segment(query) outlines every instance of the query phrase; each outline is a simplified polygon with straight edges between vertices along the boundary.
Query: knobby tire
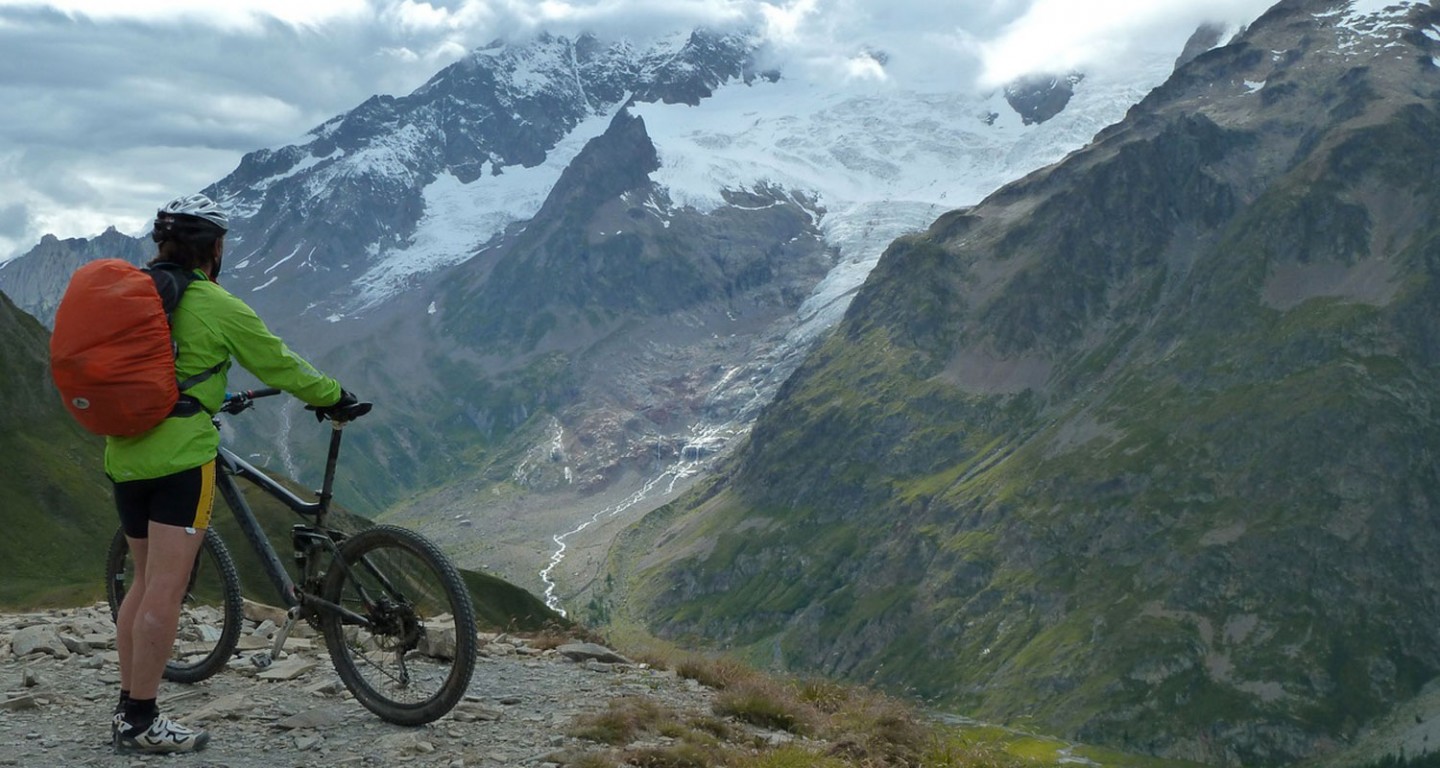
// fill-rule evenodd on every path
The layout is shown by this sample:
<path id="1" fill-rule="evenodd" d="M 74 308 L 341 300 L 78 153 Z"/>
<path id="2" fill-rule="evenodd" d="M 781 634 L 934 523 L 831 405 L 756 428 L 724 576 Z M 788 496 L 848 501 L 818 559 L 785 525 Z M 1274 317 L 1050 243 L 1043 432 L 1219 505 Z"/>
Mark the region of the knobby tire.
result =
<path id="1" fill-rule="evenodd" d="M 341 563 L 332 563 L 323 586 L 323 599 L 365 617 L 368 627 L 333 611 L 321 611 L 320 624 L 337 674 L 359 702 L 383 720 L 412 727 L 429 723 L 445 715 L 460 701 L 468 688 L 475 662 L 477 639 L 473 607 L 468 591 L 454 566 L 435 544 L 408 529 L 378 525 L 349 537 L 340 548 Z"/>
<path id="2" fill-rule="evenodd" d="M 212 528 L 206 532 L 192 572 L 182 607 L 181 625 L 175 646 L 176 656 L 167 662 L 163 675 L 167 681 L 190 684 L 207 679 L 224 669 L 234 654 L 242 627 L 243 609 L 239 577 L 231 555 L 223 541 Z M 107 554 L 105 586 L 112 619 L 117 619 L 120 605 L 133 575 L 128 544 L 122 528 L 116 532 Z M 206 610 L 204 623 L 196 620 L 202 606 L 212 610 Z M 210 619 L 219 619 L 218 628 Z M 193 639 L 186 636 L 191 632 L 196 633 Z"/>

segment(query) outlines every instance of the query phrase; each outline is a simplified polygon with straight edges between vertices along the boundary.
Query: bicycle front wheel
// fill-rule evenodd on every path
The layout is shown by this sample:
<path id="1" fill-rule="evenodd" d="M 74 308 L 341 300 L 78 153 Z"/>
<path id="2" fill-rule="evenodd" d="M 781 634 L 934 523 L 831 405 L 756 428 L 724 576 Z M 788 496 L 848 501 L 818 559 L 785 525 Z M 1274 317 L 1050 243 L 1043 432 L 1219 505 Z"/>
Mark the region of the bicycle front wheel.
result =
<path id="1" fill-rule="evenodd" d="M 412 726 L 430 723 L 448 713 L 465 694 L 475 663 L 477 639 L 472 601 L 456 569 L 434 543 L 407 529 L 377 525 L 346 539 L 326 576 L 322 597 L 344 610 L 321 610 L 320 622 L 332 660 L 342 681 L 361 704 L 389 723 Z"/>
<path id="2" fill-rule="evenodd" d="M 207 531 L 195 561 L 181 606 L 177 635 L 163 673 L 165 679 L 180 683 L 194 683 L 208 678 L 222 670 L 234 654 L 243 622 L 243 608 L 238 573 L 227 548 L 214 529 Z M 123 530 L 117 531 L 110 545 L 106 569 L 106 592 L 113 619 L 117 617 L 121 602 L 134 583 L 134 565 Z"/>

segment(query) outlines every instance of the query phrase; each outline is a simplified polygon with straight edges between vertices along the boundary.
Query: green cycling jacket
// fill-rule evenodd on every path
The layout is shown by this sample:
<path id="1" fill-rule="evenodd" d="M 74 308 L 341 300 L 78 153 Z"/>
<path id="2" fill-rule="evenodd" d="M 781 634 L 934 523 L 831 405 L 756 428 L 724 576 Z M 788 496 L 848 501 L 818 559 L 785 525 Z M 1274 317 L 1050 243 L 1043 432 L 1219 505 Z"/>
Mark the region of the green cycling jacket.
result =
<path id="1" fill-rule="evenodd" d="M 223 363 L 219 372 L 185 391 L 201 402 L 205 411 L 192 416 L 167 418 L 151 430 L 132 437 L 107 437 L 104 466 L 109 479 L 118 482 L 155 478 L 198 467 L 216 458 L 220 435 L 209 416 L 220 409 L 227 387 L 227 373 L 232 358 L 270 387 L 280 388 L 310 405 L 332 405 L 340 399 L 341 388 L 337 381 L 317 371 L 272 333 L 248 305 L 197 271 L 198 279 L 190 284 L 172 316 L 172 335 L 178 345 L 177 376 L 181 381 Z"/>

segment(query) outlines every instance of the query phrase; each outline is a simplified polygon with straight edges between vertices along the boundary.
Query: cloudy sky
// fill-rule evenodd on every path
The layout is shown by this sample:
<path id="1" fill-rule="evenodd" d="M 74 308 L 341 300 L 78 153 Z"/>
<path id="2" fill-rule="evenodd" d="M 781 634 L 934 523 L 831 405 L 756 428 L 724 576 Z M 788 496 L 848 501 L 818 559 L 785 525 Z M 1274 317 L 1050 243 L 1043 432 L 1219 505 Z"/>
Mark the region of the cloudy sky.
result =
<path id="1" fill-rule="evenodd" d="M 769 38 L 776 56 L 815 75 L 852 76 L 856 52 L 885 50 L 890 76 L 905 85 L 986 88 L 1032 71 L 1091 70 L 1124 62 L 1127 52 L 1144 45 L 1178 50 L 1190 33 L 1205 20 L 1240 26 L 1259 16 L 1274 0 L 567 0 L 233 0 L 216 4 L 161 0 L 0 0 L 0 224 L 0 262 L 30 249 L 43 234 L 87 238 L 113 225 L 129 233 L 142 233 L 157 206 L 175 195 L 197 190 L 229 174 L 246 151 L 298 142 L 307 130 L 377 94 L 406 94 L 467 51 L 499 38 L 516 39 L 543 29 L 561 35 L 586 31 L 638 39 L 697 25 L 757 28 Z"/>

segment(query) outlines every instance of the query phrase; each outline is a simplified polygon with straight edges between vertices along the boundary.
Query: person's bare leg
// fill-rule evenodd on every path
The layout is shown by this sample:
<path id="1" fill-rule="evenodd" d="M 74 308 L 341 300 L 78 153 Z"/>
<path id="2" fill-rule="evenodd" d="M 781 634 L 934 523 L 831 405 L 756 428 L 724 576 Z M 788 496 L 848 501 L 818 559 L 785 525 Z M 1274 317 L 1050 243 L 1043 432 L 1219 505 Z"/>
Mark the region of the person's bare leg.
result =
<path id="1" fill-rule="evenodd" d="M 123 599 L 116 616 L 116 646 L 120 663 L 120 687 L 122 691 L 131 691 L 133 668 L 132 656 L 134 619 L 145 594 L 145 579 L 148 548 L 148 540 L 126 537 L 134 567 L 134 576 Z"/>
<path id="2" fill-rule="evenodd" d="M 197 553 L 203 541 L 204 531 L 150 522 L 143 593 L 130 618 L 130 659 L 129 692 L 134 700 L 156 699 L 160 682 L 174 643 L 182 600 Z M 122 686 L 126 682 L 122 671 Z"/>

